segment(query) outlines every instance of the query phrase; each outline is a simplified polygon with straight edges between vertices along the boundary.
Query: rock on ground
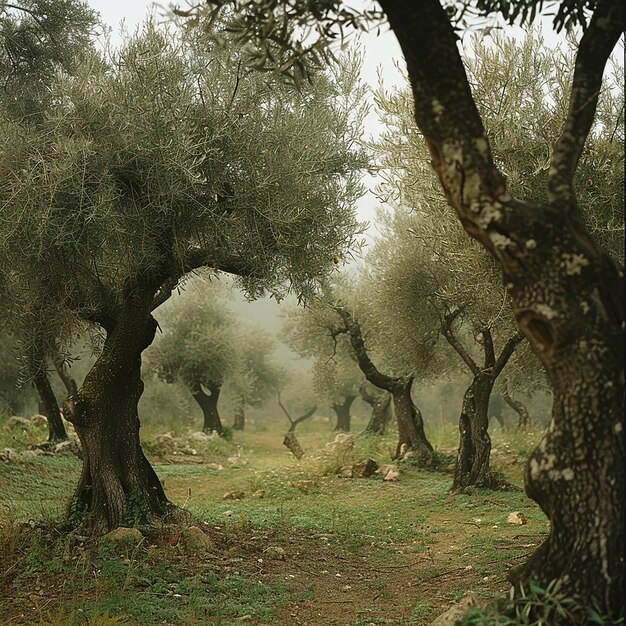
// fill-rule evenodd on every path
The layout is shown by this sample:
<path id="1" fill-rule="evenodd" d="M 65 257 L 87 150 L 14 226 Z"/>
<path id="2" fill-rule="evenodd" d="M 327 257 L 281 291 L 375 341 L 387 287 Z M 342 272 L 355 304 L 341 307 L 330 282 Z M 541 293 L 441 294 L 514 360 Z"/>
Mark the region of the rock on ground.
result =
<path id="1" fill-rule="evenodd" d="M 461 600 L 454 606 L 449 609 L 430 623 L 430 626 L 455 626 L 455 625 L 469 609 L 476 605 L 476 598 L 472 593 Z"/>
<path id="2" fill-rule="evenodd" d="M 119 527 L 107 533 L 104 537 L 118 544 L 124 543 L 129 544 L 138 544 L 144 537 L 142 532 L 135 528 Z"/>

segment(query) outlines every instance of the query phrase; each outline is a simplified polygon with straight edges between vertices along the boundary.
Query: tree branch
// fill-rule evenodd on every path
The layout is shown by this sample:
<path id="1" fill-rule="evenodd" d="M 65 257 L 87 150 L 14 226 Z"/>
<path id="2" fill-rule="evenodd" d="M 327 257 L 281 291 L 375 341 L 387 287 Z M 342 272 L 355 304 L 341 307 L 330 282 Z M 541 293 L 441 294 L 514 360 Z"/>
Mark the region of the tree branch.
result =
<path id="1" fill-rule="evenodd" d="M 549 202 L 566 210 L 573 206 L 573 177 L 586 140 L 592 126 L 600 93 L 605 65 L 619 38 L 626 28 L 626 6 L 622 0 L 599 0 L 589 24 L 579 44 L 576 61 L 568 113 L 562 133 L 555 146 L 552 156 L 548 180 Z"/>
<path id="2" fill-rule="evenodd" d="M 493 367 L 493 378 L 496 379 L 512 355 L 517 345 L 525 338 L 519 331 L 509 338 L 509 339 L 504 346 Z"/>
<path id="3" fill-rule="evenodd" d="M 371 383 L 380 388 L 390 391 L 398 385 L 399 379 L 388 376 L 380 372 L 371 360 L 367 352 L 359 323 L 353 317 L 343 306 L 333 306 L 335 310 L 341 318 L 349 334 L 352 347 L 355 353 L 358 365 L 365 376 Z"/>
<path id="4" fill-rule="evenodd" d="M 452 324 L 456 318 L 460 315 L 462 309 L 456 309 L 456 310 L 443 316 L 441 322 L 441 331 L 451 347 L 455 350 L 466 364 L 472 373 L 472 374 L 477 375 L 481 369 L 468 353 L 455 335 L 452 330 Z"/>
<path id="5" fill-rule="evenodd" d="M 294 432 L 298 424 L 310 418 L 314 414 L 317 409 L 317 405 L 315 405 L 304 413 L 304 414 L 294 420 L 286 408 L 283 404 L 281 398 L 279 391 L 277 394 L 277 400 L 280 407 L 288 418 L 290 422 L 290 427 L 288 432 Z"/>
<path id="6" fill-rule="evenodd" d="M 494 366 L 496 361 L 492 335 L 489 327 L 485 327 L 481 332 L 483 343 L 483 348 L 485 361 L 484 362 L 486 368 Z"/>

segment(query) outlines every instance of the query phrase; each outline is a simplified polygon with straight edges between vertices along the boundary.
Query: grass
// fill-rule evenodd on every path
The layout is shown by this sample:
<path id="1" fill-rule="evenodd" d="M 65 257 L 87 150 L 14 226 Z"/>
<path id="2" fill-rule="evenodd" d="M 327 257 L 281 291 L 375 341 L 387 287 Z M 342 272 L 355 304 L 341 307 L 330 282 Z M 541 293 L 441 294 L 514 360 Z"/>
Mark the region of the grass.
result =
<path id="1" fill-rule="evenodd" d="M 507 590 L 506 571 L 533 550 L 548 530 L 544 515 L 522 492 L 479 491 L 472 495 L 449 492 L 452 476 L 444 470 L 427 472 L 403 464 L 398 483 L 386 483 L 378 476 L 368 479 L 343 479 L 329 471 L 347 461 L 373 457 L 379 464 L 388 463 L 395 447 L 395 433 L 383 438 L 358 436 L 349 458 L 335 458 L 323 446 L 335 437 L 327 424 L 311 421 L 300 426 L 297 433 L 306 454 L 299 463 L 281 445 L 284 423 L 251 425 L 231 442 L 192 440 L 188 431 L 172 429 L 178 454 L 164 454 L 155 444 L 159 433 L 142 430 L 170 500 L 190 510 L 212 548 L 191 550 L 180 527 L 148 531 L 139 545 L 117 548 L 109 543 L 56 533 L 52 521 L 61 514 L 80 472 L 80 460 L 71 455 L 40 456 L 26 462 L 0 464 L 0 613 L 8 624 L 242 624 L 426 624 L 469 591 L 489 600 Z M 494 432 L 494 467 L 521 485 L 522 444 L 540 433 L 515 435 L 505 448 L 505 434 Z M 0 428 L 0 445 L 22 449 L 45 438 L 43 432 L 11 433 Z M 442 456 L 454 451 L 456 427 L 445 425 L 428 434 Z M 520 510 L 529 522 L 523 527 L 506 524 L 508 513 Z M 181 454 L 183 446 L 198 447 L 196 456 Z M 243 492 L 241 499 L 223 499 L 231 492 Z"/>

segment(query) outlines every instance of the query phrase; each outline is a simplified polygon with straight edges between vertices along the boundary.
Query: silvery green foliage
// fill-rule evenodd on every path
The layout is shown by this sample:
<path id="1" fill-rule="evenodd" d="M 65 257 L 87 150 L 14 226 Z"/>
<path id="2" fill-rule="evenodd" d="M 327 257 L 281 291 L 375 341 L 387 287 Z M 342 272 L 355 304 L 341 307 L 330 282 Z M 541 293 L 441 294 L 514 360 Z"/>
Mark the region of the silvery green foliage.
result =
<path id="1" fill-rule="evenodd" d="M 482 328 L 490 327 L 497 349 L 516 329 L 505 287 L 490 255 L 464 232 L 457 218 L 451 213 L 430 165 L 430 156 L 412 119 L 412 100 L 408 90 L 388 94 L 381 88 L 376 94 L 382 121 L 389 128 L 378 144 L 381 166 L 379 195 L 386 208 L 381 211 L 382 233 L 367 261 L 367 279 L 362 290 L 384 323 L 383 328 L 393 335 L 427 339 L 437 333 L 441 317 L 449 312 L 461 311 L 455 324 L 462 341 L 473 358 L 480 358 Z M 475 39 L 468 64 L 469 76 L 499 167 L 507 176 L 510 190 L 519 197 L 537 201 L 545 200 L 545 185 L 551 150 L 566 111 L 566 96 L 572 62 L 571 54 L 558 52 L 546 54 L 539 36 L 530 32 L 521 43 L 495 35 L 488 44 Z M 598 122 L 576 176 L 581 214 L 618 259 L 623 235 L 623 163 L 617 153 L 623 149 L 623 127 L 619 122 L 619 97 L 607 89 L 601 102 Z M 523 345 L 519 347 L 510 365 L 518 375 L 510 377 L 512 382 L 521 380 L 527 390 L 546 384 L 542 370 L 531 352 Z"/>
<path id="2" fill-rule="evenodd" d="M 360 385 L 364 378 L 357 364 L 347 334 L 337 332 L 341 325 L 340 319 L 332 308 L 328 296 L 308 303 L 306 307 L 294 306 L 286 309 L 284 315 L 285 319 L 283 333 L 287 343 L 299 356 L 313 359 L 312 374 L 313 387 L 316 395 L 321 401 L 337 402 L 346 396 L 358 395 Z"/>
<path id="3" fill-rule="evenodd" d="M 0 121 L 0 135 L 5 148 L 0 155 L 0 270 L 11 310 L 24 328 L 19 337 L 37 344 L 70 335 L 80 319 L 104 324 L 116 315 L 122 296 L 145 285 L 170 287 L 187 272 L 201 266 L 234 272 L 249 295 L 312 291 L 318 277 L 332 268 L 334 255 L 346 255 L 359 228 L 352 204 L 361 191 L 359 180 L 365 157 L 358 147 L 363 91 L 357 82 L 358 68 L 344 66 L 317 73 L 297 89 L 272 76 L 250 71 L 241 61 L 242 49 L 214 47 L 210 34 L 202 29 L 184 32 L 147 23 L 118 50 L 91 54 L 73 73 L 57 76 L 51 87 L 50 105 L 41 123 L 33 126 L 3 117 Z"/>

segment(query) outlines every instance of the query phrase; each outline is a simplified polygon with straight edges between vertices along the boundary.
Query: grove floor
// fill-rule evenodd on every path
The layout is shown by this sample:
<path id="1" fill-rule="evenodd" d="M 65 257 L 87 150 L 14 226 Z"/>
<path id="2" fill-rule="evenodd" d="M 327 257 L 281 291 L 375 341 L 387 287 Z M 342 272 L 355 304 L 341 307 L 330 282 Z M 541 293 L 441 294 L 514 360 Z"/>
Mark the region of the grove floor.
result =
<path id="1" fill-rule="evenodd" d="M 445 471 L 425 471 L 402 465 L 398 482 L 384 482 L 380 476 L 364 479 L 347 479 L 328 472 L 332 464 L 372 458 L 386 464 L 395 441 L 393 432 L 386 438 L 357 437 L 351 458 L 336 460 L 323 446 L 335 436 L 326 423 L 304 423 L 297 433 L 307 454 L 298 463 L 281 444 L 283 424 L 251 425 L 231 443 L 198 444 L 197 455 L 155 453 L 155 467 L 172 501 L 190 512 L 207 539 L 206 546 L 191 546 L 180 528 L 165 527 L 151 533 L 138 545 L 121 551 L 104 542 L 56 533 L 50 522 L 60 515 L 80 471 L 80 460 L 71 455 L 40 456 L 25 462 L 0 464 L 0 624 L 189 624 L 368 625 L 372 624 L 425 625 L 469 593 L 485 599 L 507 592 L 506 572 L 533 551 L 549 529 L 544 515 L 520 490 L 450 493 L 451 475 Z M 523 464 L 517 439 L 509 445 L 506 433 L 495 437 L 493 465 L 519 486 Z M 519 510 L 528 522 L 524 526 L 506 523 L 510 512 Z M 442 454 L 453 453 L 449 433 L 440 437 Z M 148 441 L 146 449 L 159 450 Z"/>

